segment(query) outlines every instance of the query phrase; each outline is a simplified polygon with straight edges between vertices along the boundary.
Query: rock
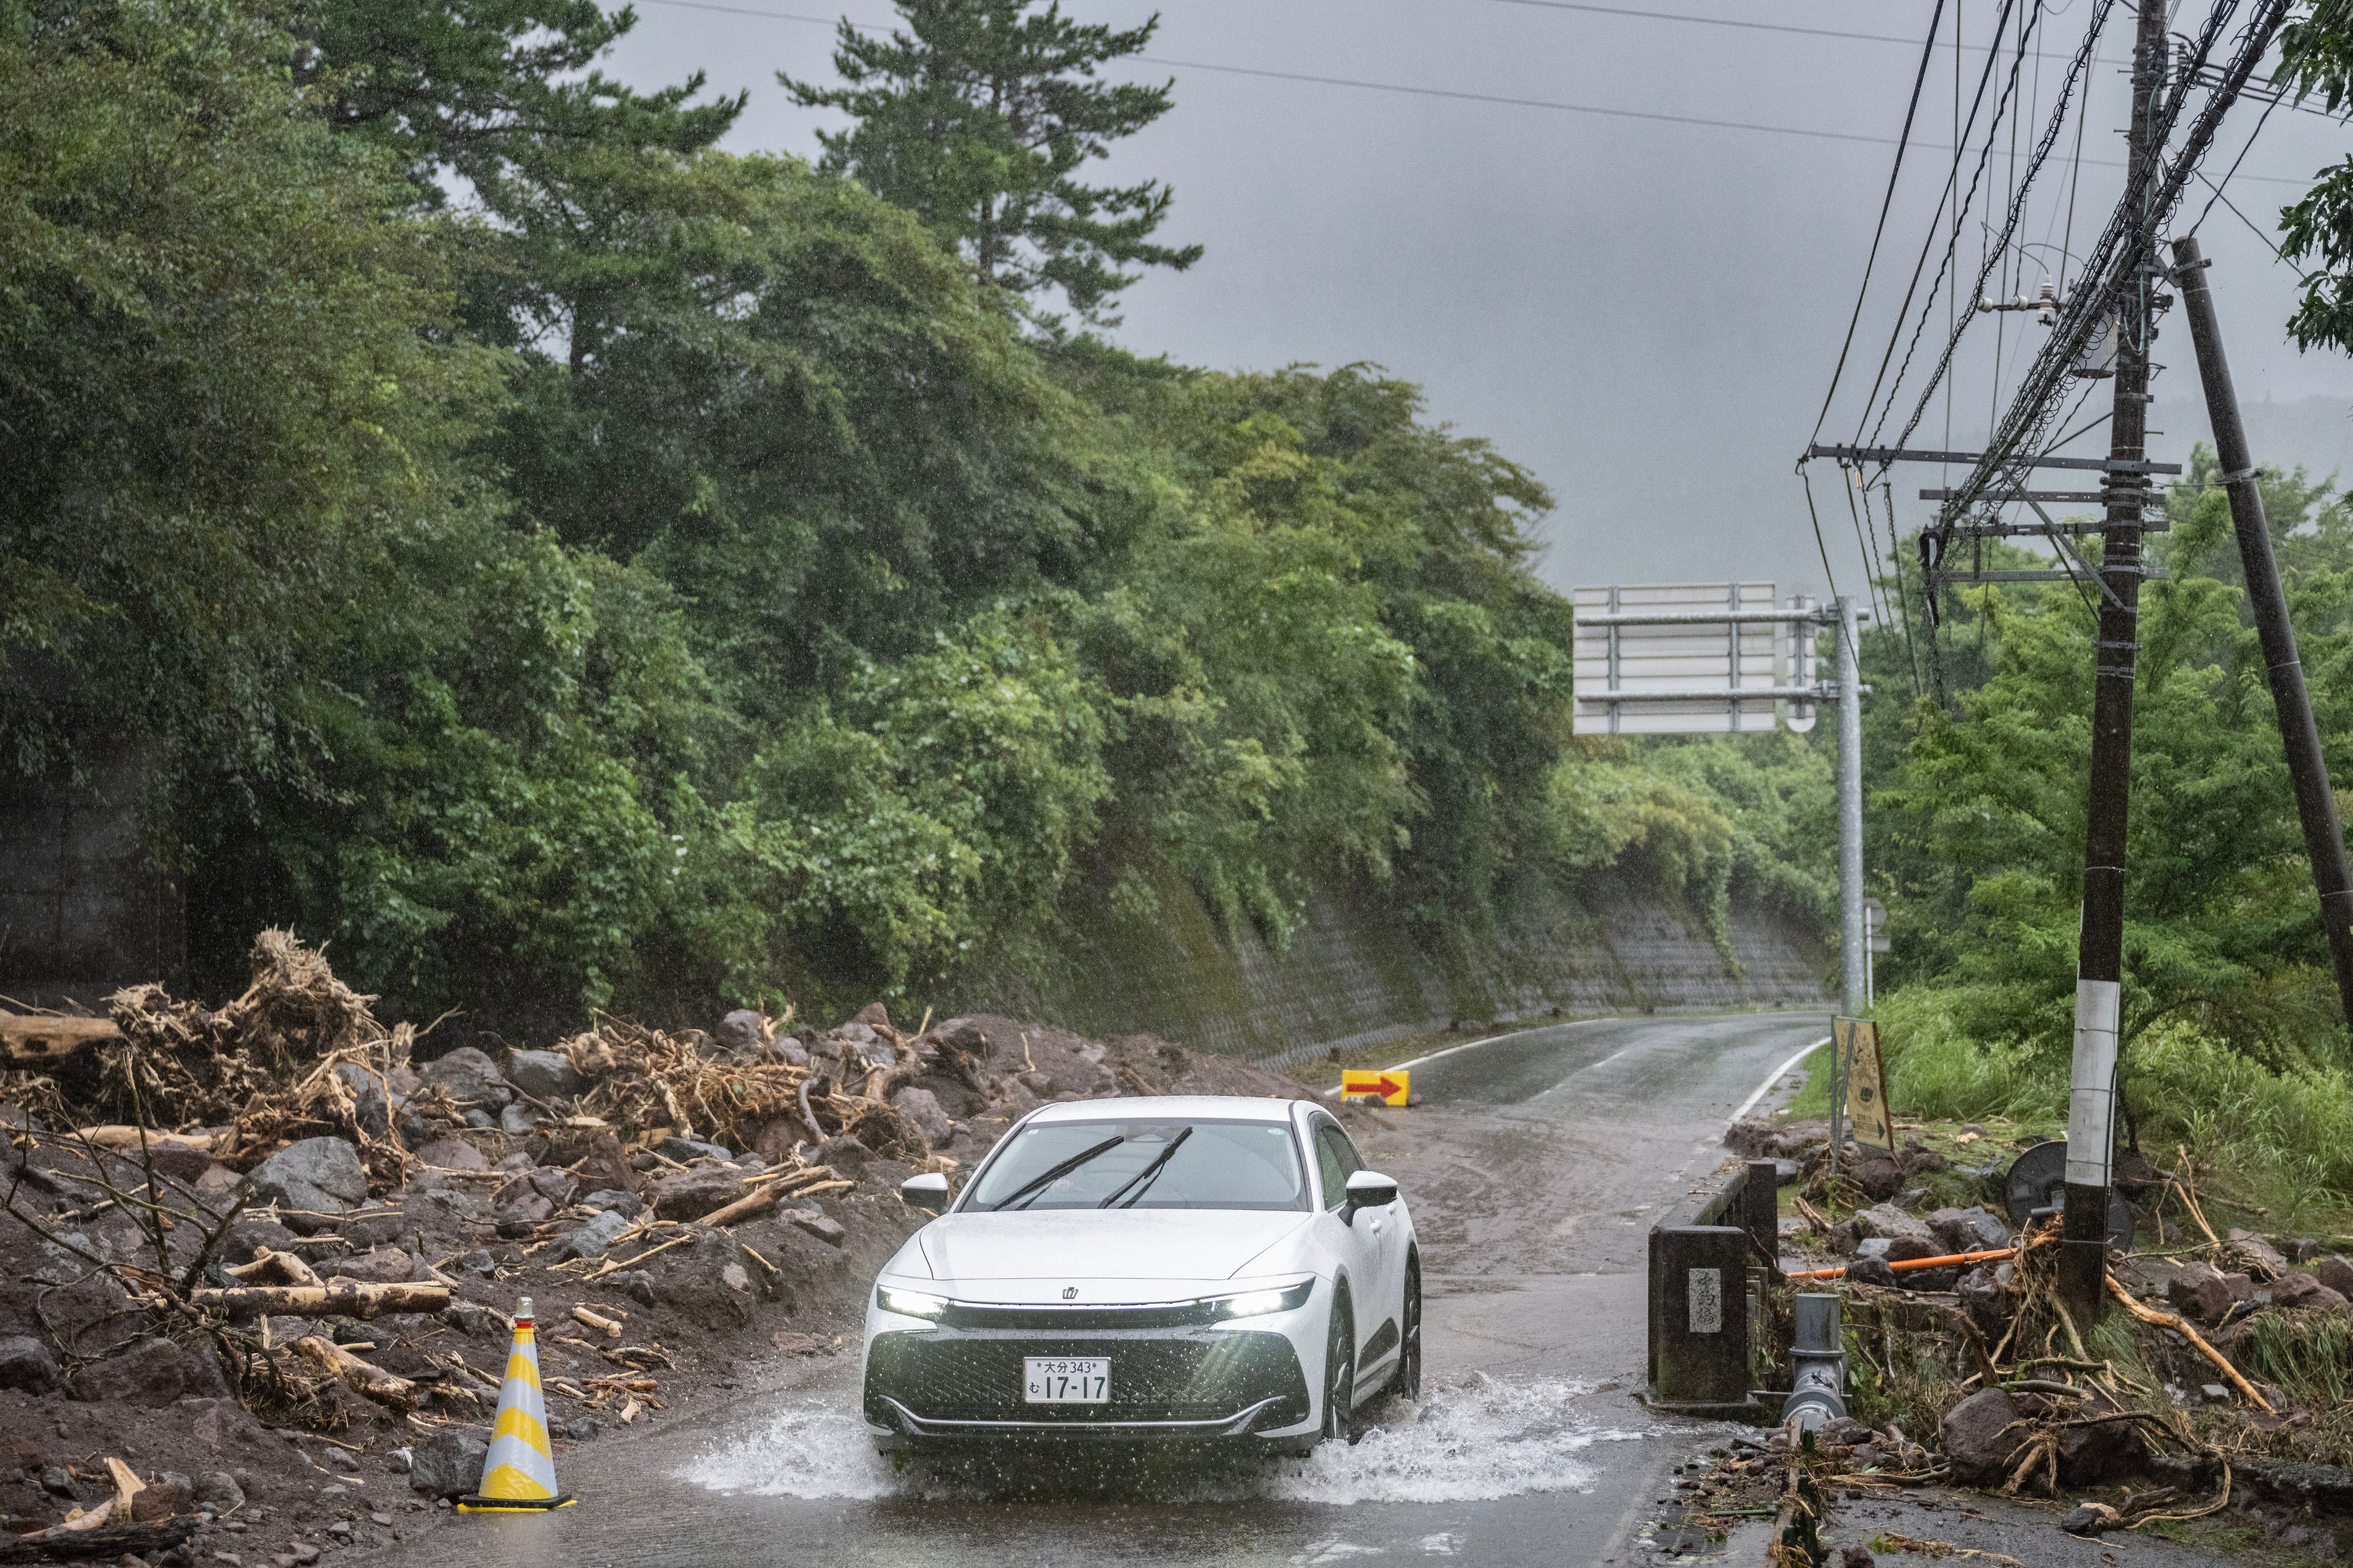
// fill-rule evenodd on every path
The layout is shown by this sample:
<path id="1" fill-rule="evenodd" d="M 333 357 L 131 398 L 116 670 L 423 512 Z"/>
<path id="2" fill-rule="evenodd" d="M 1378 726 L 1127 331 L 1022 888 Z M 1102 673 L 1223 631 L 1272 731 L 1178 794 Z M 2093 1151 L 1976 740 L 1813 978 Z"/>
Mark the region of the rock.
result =
<path id="1" fill-rule="evenodd" d="M 1859 1237 L 1910 1237 L 1925 1241 L 1933 1241 L 1933 1234 L 1922 1221 L 1891 1204 L 1882 1203 L 1853 1214 L 1850 1222 L 1855 1226 Z"/>
<path id="2" fill-rule="evenodd" d="M 639 1268 L 618 1275 L 617 1282 L 623 1291 L 644 1305 L 650 1307 L 657 1303 L 658 1296 L 650 1270 Z"/>
<path id="3" fill-rule="evenodd" d="M 1979 1205 L 1967 1208 L 1943 1207 L 1929 1215 L 1926 1223 L 1932 1234 L 1955 1253 L 1998 1249 L 2010 1245 L 2010 1230 L 2002 1220 Z"/>
<path id="4" fill-rule="evenodd" d="M 0 1336 L 0 1389 L 15 1389 L 41 1395 L 56 1386 L 58 1380 L 58 1366 L 49 1348 L 37 1339 L 27 1336 Z"/>
<path id="5" fill-rule="evenodd" d="M 149 1481 L 144 1489 L 132 1497 L 132 1521 L 139 1522 L 155 1522 L 191 1510 L 194 1490 L 186 1478 L 168 1474 Z"/>
<path id="6" fill-rule="evenodd" d="M 1904 1173 L 1896 1162 L 1883 1158 L 1867 1159 L 1852 1170 L 1852 1178 L 1860 1190 L 1877 1202 L 1883 1203 L 1894 1197 L 1903 1185 Z"/>
<path id="7" fill-rule="evenodd" d="M 839 1134 L 827 1139 L 811 1150 L 807 1157 L 811 1163 L 828 1164 L 843 1176 L 853 1178 L 878 1156 L 855 1138 L 847 1134 Z"/>
<path id="8" fill-rule="evenodd" d="M 656 1146 L 656 1152 L 684 1164 L 705 1158 L 731 1163 L 733 1159 L 733 1153 L 723 1146 L 707 1142 L 673 1134 L 666 1137 Z"/>
<path id="9" fill-rule="evenodd" d="M 1891 1263 L 1905 1262 L 1942 1255 L 1940 1245 L 1929 1237 L 1907 1236 L 1884 1238 L 1884 1258 Z"/>
<path id="10" fill-rule="evenodd" d="M 2313 1271 L 2319 1282 L 2353 1300 L 2353 1265 L 2341 1256 L 2331 1256 L 2318 1263 Z"/>
<path id="11" fill-rule="evenodd" d="M 1897 1162 L 1906 1178 L 1926 1173 L 1939 1173 L 1948 1169 L 1949 1163 L 1943 1154 L 1923 1147 L 1915 1138 L 1908 1142 Z"/>
<path id="12" fill-rule="evenodd" d="M 384 1246 L 345 1258 L 330 1265 L 322 1264 L 318 1270 L 323 1274 L 373 1283 L 402 1282 L 413 1279 L 417 1260 L 403 1247 Z"/>
<path id="13" fill-rule="evenodd" d="M 759 1013 L 750 1009 L 737 1009 L 725 1015 L 713 1028 L 710 1037 L 714 1055 L 723 1059 L 742 1061 L 757 1058 L 767 1042 L 768 1033 L 765 1018 Z"/>
<path id="14" fill-rule="evenodd" d="M 511 1050 L 506 1053 L 503 1076 L 508 1084 L 526 1094 L 543 1100 L 568 1100 L 587 1088 L 587 1080 L 563 1053 L 546 1050 Z"/>
<path id="15" fill-rule="evenodd" d="M 54 1496 L 68 1499 L 75 1498 L 74 1479 L 69 1468 L 62 1466 L 49 1466 L 43 1469 L 40 1478 L 40 1484 L 43 1489 Z"/>
<path id="16" fill-rule="evenodd" d="M 468 1301 L 454 1301 L 439 1314 L 442 1321 L 462 1332 L 480 1337 L 507 1332 L 505 1320 L 480 1304 Z"/>
<path id="17" fill-rule="evenodd" d="M 340 1233 L 354 1250 L 364 1251 L 397 1242 L 413 1228 L 406 1215 L 399 1208 L 375 1207 L 356 1212 L 347 1219 Z"/>
<path id="18" fill-rule="evenodd" d="M 1800 1166 L 1796 1160 L 1786 1158 L 1775 1158 L 1777 1186 L 1788 1186 L 1798 1182 L 1801 1173 Z"/>
<path id="19" fill-rule="evenodd" d="M 199 1342 L 183 1347 L 181 1360 L 183 1397 L 194 1396 L 219 1400 L 233 1399 L 233 1394 L 216 1352 L 211 1344 Z"/>
<path id="20" fill-rule="evenodd" d="M 1778 1131 L 1769 1121 L 1755 1119 L 1736 1121 L 1727 1128 L 1723 1141 L 1724 1146 L 1744 1160 L 1755 1160 L 1768 1157 Z"/>
<path id="21" fill-rule="evenodd" d="M 741 1327 L 751 1320 L 745 1291 L 736 1288 L 728 1275 L 731 1268 L 741 1271 L 743 1263 L 735 1243 L 720 1230 L 698 1230 L 694 1240 L 684 1248 L 665 1255 L 670 1265 L 666 1277 L 656 1287 L 659 1299 L 706 1329 L 722 1331 Z"/>
<path id="22" fill-rule="evenodd" d="M 216 1452 L 232 1447 L 258 1451 L 270 1441 L 268 1431 L 233 1399 L 184 1398 L 174 1405 L 175 1415 L 185 1424 L 185 1429 L 206 1447 Z"/>
<path id="23" fill-rule="evenodd" d="M 753 1286 L 748 1271 L 739 1263 L 730 1262 L 722 1267 L 721 1279 L 728 1288 L 741 1293 L 749 1294 Z"/>
<path id="24" fill-rule="evenodd" d="M 2000 1389 L 1987 1389 L 1972 1394 L 1947 1412 L 1940 1424 L 1941 1447 L 1955 1478 L 1976 1485 L 2005 1479 L 2024 1436 L 2010 1427 L 2018 1418 L 2018 1409 L 2010 1395 Z"/>
<path id="25" fill-rule="evenodd" d="M 566 1163 L 582 1194 L 610 1193 L 635 1194 L 640 1183 L 631 1167 L 616 1134 L 609 1131 L 596 1132 L 582 1144 L 575 1144 L 575 1157 Z"/>
<path id="26" fill-rule="evenodd" d="M 1857 1259 L 1871 1258 L 1884 1262 L 1889 1260 L 1889 1250 L 1893 1244 L 1892 1238 L 1884 1237 L 1869 1237 L 1859 1240 L 1852 1256 Z"/>
<path id="27" fill-rule="evenodd" d="M 633 1220 L 645 1211 L 645 1202 L 634 1191 L 624 1189 L 607 1189 L 588 1192 L 577 1200 L 577 1205 L 598 1213 L 614 1213 Z"/>
<path id="28" fill-rule="evenodd" d="M 2217 1323 L 2234 1303 L 2252 1290 L 2251 1281 L 2242 1289 L 2232 1280 L 2246 1281 L 2245 1275 L 2225 1276 L 2203 1261 L 2183 1261 L 2168 1289 L 2168 1301 L 2195 1321 L 2209 1324 Z"/>
<path id="29" fill-rule="evenodd" d="M 386 1097 L 385 1082 L 381 1075 L 357 1063 L 342 1061 L 334 1068 L 334 1075 L 353 1097 L 355 1117 L 361 1127 L 372 1137 L 382 1138 L 388 1134 L 396 1103 Z"/>
<path id="30" fill-rule="evenodd" d="M 575 1258 L 601 1257 L 617 1237 L 628 1228 L 631 1222 L 629 1215 L 609 1209 L 597 1214 L 583 1226 L 557 1238 L 546 1254 L 544 1260 L 550 1267 Z"/>
<path id="31" fill-rule="evenodd" d="M 488 1445 L 470 1432 L 454 1428 L 442 1428 L 413 1444 L 408 1479 L 410 1488 L 431 1498 L 455 1498 L 471 1494 L 480 1482 Z"/>
<path id="32" fill-rule="evenodd" d="M 1900 1286 L 1900 1279 L 1883 1258 L 1866 1257 L 1850 1264 L 1845 1277 L 1849 1283 L 1892 1289 Z"/>
<path id="33" fill-rule="evenodd" d="M 891 1104 L 910 1121 L 934 1149 L 950 1142 L 954 1130 L 936 1096 L 927 1089 L 910 1087 L 901 1089 L 891 1098 Z"/>
<path id="34" fill-rule="evenodd" d="M 2012 1314 L 2012 1303 L 2008 1291 L 2002 1289 L 1995 1269 L 1982 1263 L 1967 1271 L 1955 1285 L 1961 1305 L 1990 1345 L 1998 1342 Z"/>
<path id="35" fill-rule="evenodd" d="M 2147 1454 L 2147 1443 L 2141 1426 L 2136 1422 L 2114 1421 L 2092 1425 L 2063 1427 L 2060 1437 L 2059 1468 L 2061 1481 L 2067 1486 L 2091 1486 L 2126 1476 L 2137 1471 Z M 2100 1413 L 2096 1407 L 2084 1413 Z"/>
<path id="36" fill-rule="evenodd" d="M 797 1114 L 771 1117 L 760 1124 L 754 1137 L 754 1152 L 770 1165 L 780 1163 L 789 1158 L 795 1149 L 808 1139 L 808 1130 Z"/>
<path id="37" fill-rule="evenodd" d="M 501 1131 L 512 1137 L 526 1137 L 543 1123 L 544 1119 L 541 1112 L 524 1101 L 517 1100 L 504 1108 L 500 1113 L 498 1122 Z"/>
<path id="38" fill-rule="evenodd" d="M 2255 1277 L 2263 1280 L 2274 1279 L 2290 1271 L 2287 1260 L 2277 1249 L 2261 1237 L 2242 1228 L 2232 1227 L 2226 1234 L 2226 1239 Z"/>
<path id="39" fill-rule="evenodd" d="M 241 1507 L 245 1501 L 245 1493 L 233 1476 L 226 1471 L 202 1472 L 194 1478 L 193 1500 L 195 1504 L 219 1516 Z"/>
<path id="40" fill-rule="evenodd" d="M 824 1350 L 824 1343 L 813 1334 L 788 1331 L 776 1331 L 770 1333 L 770 1342 L 781 1353 L 797 1356 L 815 1356 Z"/>
<path id="41" fill-rule="evenodd" d="M 2353 1305 L 2343 1293 L 2322 1283 L 2310 1273 L 2293 1271 L 2281 1276 L 2271 1288 L 2272 1305 L 2283 1308 L 2315 1308 L 2331 1310 L 2343 1314 L 2353 1313 Z"/>
<path id="42" fill-rule="evenodd" d="M 513 1090 L 487 1054 L 473 1047 L 459 1047 L 417 1069 L 422 1084 L 443 1089 L 460 1108 L 496 1112 L 513 1100 Z"/>
<path id="43" fill-rule="evenodd" d="M 169 1405 L 181 1395 L 184 1376 L 181 1349 L 170 1340 L 155 1337 L 136 1342 L 115 1355 L 79 1369 L 70 1383 L 74 1398 L 90 1402 L 117 1400 L 149 1406 Z"/>
<path id="44" fill-rule="evenodd" d="M 775 1041 L 772 1047 L 776 1058 L 793 1066 L 807 1068 L 809 1064 L 808 1051 L 797 1038 L 791 1037 L 784 1037 Z"/>
<path id="45" fill-rule="evenodd" d="M 427 1144 L 416 1152 L 418 1159 L 429 1165 L 451 1170 L 487 1171 L 490 1167 L 488 1162 L 472 1143 L 455 1138 L 443 1138 Z"/>
<path id="46" fill-rule="evenodd" d="M 481 1218 L 480 1207 L 472 1194 L 456 1188 L 433 1188 L 421 1191 L 411 1189 L 405 1197 L 403 1214 L 414 1227 L 437 1237 L 460 1240 L 471 1240 L 473 1226 Z"/>
<path id="47" fill-rule="evenodd" d="M 657 1215 L 663 1219 L 691 1220 L 712 1212 L 743 1195 L 742 1177 L 736 1172 L 718 1166 L 698 1166 L 665 1174 L 653 1182 L 648 1191 Z"/>
<path id="48" fill-rule="evenodd" d="M 498 1189 L 492 1197 L 492 1215 L 501 1226 L 534 1226 L 546 1220 L 570 1203 L 574 1181 L 561 1167 L 541 1166 L 522 1172 Z"/>
<path id="49" fill-rule="evenodd" d="M 277 1203 L 282 1209 L 311 1214 L 340 1214 L 365 1201 L 367 1194 L 367 1176 L 355 1146 L 339 1137 L 324 1136 L 298 1141 L 264 1162 L 250 1173 L 258 1199 Z M 291 1228 L 303 1229 L 299 1222 Z"/>
<path id="50" fill-rule="evenodd" d="M 883 1003 L 877 1001 L 869 1004 L 857 1014 L 850 1022 L 852 1026 L 861 1026 L 869 1030 L 894 1032 Z"/>
<path id="51" fill-rule="evenodd" d="M 575 1442 L 587 1441 L 596 1437 L 599 1429 L 595 1419 L 583 1415 L 564 1423 L 560 1428 L 561 1434 L 568 1440 Z"/>
<path id="52" fill-rule="evenodd" d="M 2094 1535 L 2116 1527 L 2119 1521 L 2116 1510 L 2109 1506 L 2092 1503 L 2079 1505 L 2063 1518 L 2060 1527 L 2064 1532 L 2076 1535 Z"/>
<path id="53" fill-rule="evenodd" d="M 835 1247 L 840 1247 L 846 1237 L 846 1231 L 840 1224 L 815 1209 L 797 1209 L 787 1213 L 785 1217 L 803 1230 Z"/>

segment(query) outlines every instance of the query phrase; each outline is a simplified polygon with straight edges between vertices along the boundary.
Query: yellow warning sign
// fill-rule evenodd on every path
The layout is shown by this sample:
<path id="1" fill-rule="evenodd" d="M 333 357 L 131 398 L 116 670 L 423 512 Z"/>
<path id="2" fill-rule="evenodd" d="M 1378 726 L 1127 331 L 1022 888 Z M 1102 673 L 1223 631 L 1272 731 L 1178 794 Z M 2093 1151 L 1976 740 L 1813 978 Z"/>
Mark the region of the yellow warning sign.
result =
<path id="1" fill-rule="evenodd" d="M 1343 1077 L 1342 1093 L 1345 1099 L 1377 1099 L 1391 1106 L 1403 1107 L 1409 1102 L 1409 1073 L 1397 1069 L 1381 1070 L 1345 1069 Z"/>
<path id="2" fill-rule="evenodd" d="M 1833 1022 L 1835 1094 L 1841 1103 L 1848 1133 L 1857 1143 L 1894 1149 L 1892 1119 L 1875 1021 L 1839 1016 Z"/>

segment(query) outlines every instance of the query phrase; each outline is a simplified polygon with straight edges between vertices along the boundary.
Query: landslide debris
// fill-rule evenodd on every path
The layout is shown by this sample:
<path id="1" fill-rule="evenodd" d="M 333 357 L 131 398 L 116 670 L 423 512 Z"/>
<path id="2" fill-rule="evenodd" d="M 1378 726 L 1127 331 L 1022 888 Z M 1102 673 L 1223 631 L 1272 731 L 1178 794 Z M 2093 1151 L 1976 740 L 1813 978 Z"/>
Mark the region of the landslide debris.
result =
<path id="1" fill-rule="evenodd" d="M 404 1022 L 385 1023 L 291 932 L 259 936 L 247 990 L 216 1008 L 142 984 L 110 998 L 109 1019 L 21 1023 L 0 1038 L 69 1042 L 9 1055 L 0 1090 L 0 1552 L 69 1554 L 298 1564 L 333 1546 L 396 1541 L 477 1482 L 517 1299 L 534 1299 L 551 1432 L 559 1448 L 674 1418 L 683 1406 L 758 1382 L 781 1361 L 852 1348 L 867 1282 L 923 1216 L 897 1195 L 909 1174 L 968 1168 L 1018 1117 L 1047 1100 L 1168 1092 L 1307 1095 L 1293 1081 L 1141 1036 L 1102 1041 L 988 1015 L 900 1028 L 879 1003 L 828 1029 L 739 1010 L 703 1030 L 601 1016 L 575 1036 L 533 1048 L 446 1048 Z"/>

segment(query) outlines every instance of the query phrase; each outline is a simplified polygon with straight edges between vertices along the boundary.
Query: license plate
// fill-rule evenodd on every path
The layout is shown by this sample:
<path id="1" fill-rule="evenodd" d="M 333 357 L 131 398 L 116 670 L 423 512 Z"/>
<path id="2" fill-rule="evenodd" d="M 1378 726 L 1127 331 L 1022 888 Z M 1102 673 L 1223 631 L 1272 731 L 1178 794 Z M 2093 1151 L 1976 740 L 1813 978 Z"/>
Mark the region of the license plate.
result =
<path id="1" fill-rule="evenodd" d="M 1024 1358 L 1025 1403 L 1050 1405 L 1089 1405 L 1107 1403 L 1111 1363 L 1109 1358 Z"/>

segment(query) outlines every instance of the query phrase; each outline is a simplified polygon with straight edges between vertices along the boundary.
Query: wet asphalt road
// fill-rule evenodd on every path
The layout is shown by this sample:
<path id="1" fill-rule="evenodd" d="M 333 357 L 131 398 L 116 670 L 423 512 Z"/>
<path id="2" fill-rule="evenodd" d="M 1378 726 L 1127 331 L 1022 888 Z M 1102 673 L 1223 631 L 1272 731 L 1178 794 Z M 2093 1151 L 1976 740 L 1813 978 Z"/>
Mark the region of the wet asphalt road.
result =
<path id="1" fill-rule="evenodd" d="M 630 1439 L 568 1448 L 561 1479 L 584 1503 L 545 1518 L 451 1519 L 377 1560 L 474 1568 L 570 1564 L 1104 1564 L 1263 1565 L 1438 1560 L 1495 1564 L 1634 1563 L 1672 1466 L 1721 1438 L 1716 1429 L 1651 1419 L 1634 1400 L 1644 1356 L 1641 1266 L 1649 1217 L 1723 1163 L 1720 1134 L 1732 1113 L 1761 1090 L 1787 1093 L 1792 1056 L 1827 1033 L 1825 1016 L 1781 1013 L 1595 1020 L 1536 1029 L 1424 1061 L 1411 1068 L 1423 1104 L 1359 1135 L 1367 1162 L 1399 1177 L 1414 1213 L 1426 1266 L 1426 1399 L 1367 1409 L 1377 1428 L 1354 1447 L 1326 1446 L 1306 1459 L 1171 1471 L 1119 1462 L 1102 1471 L 991 1475 L 918 1468 L 898 1474 L 871 1451 L 856 1412 L 856 1356 L 838 1358 L 709 1415 Z M 1762 1529 L 1732 1543 L 1733 1562 L 1758 1558 Z"/>

